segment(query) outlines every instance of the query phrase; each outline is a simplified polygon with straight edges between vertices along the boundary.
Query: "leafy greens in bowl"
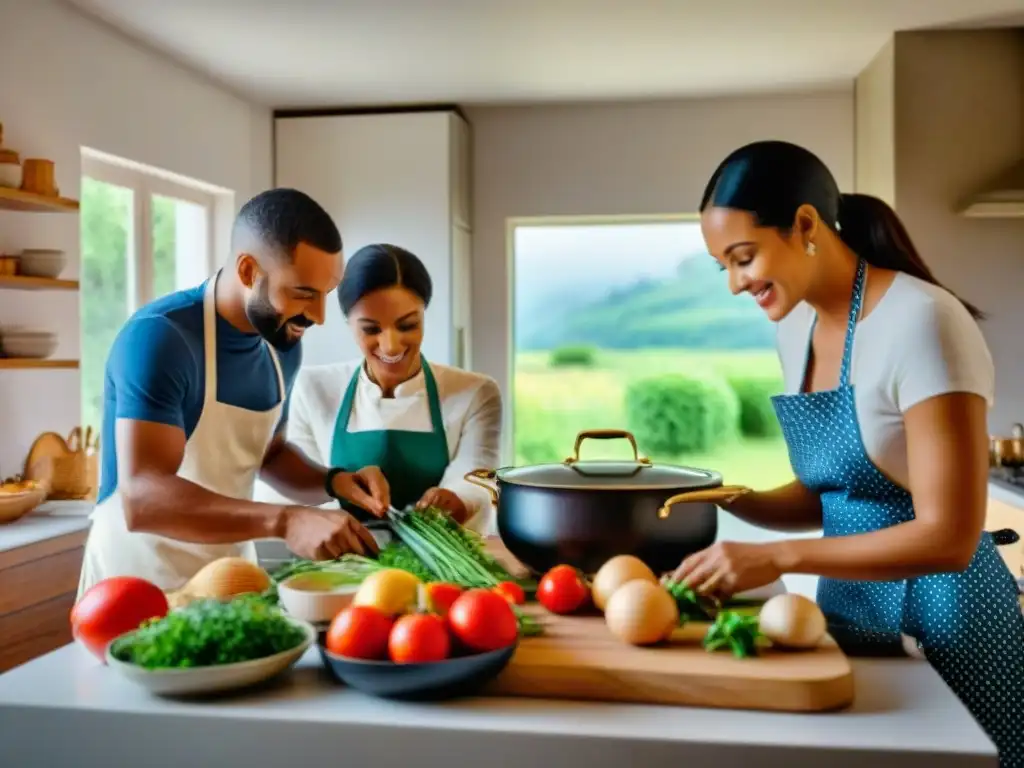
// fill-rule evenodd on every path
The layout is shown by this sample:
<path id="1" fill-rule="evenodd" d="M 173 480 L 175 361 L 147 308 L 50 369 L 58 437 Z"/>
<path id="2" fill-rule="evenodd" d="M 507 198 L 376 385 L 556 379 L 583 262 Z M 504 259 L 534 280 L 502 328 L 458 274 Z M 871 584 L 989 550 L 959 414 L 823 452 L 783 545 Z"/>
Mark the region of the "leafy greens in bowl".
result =
<path id="1" fill-rule="evenodd" d="M 155 693 L 173 695 L 205 693 L 234 689 L 261 682 L 291 667 L 315 641 L 316 633 L 313 625 L 291 618 L 258 595 L 250 595 L 228 601 L 210 600 L 196 601 L 159 619 L 148 621 L 139 628 L 116 639 L 108 646 L 107 661 L 109 666 Z"/>

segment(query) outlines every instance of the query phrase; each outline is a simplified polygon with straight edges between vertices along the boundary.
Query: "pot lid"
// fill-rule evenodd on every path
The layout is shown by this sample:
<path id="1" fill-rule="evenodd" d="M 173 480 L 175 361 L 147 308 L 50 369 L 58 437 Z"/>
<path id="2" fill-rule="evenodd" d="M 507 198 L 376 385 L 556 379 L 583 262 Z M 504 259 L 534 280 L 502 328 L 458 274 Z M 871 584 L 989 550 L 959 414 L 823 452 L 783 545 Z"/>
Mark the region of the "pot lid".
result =
<path id="1" fill-rule="evenodd" d="M 722 485 L 721 474 L 713 471 L 665 464 L 654 464 L 645 459 L 635 461 L 618 461 L 598 460 L 576 461 L 500 469 L 497 473 L 498 479 L 507 483 L 553 489 L 574 490 L 659 490 L 702 489 Z"/>
<path id="2" fill-rule="evenodd" d="M 666 464 L 655 465 L 647 458 L 640 456 L 635 437 L 630 432 L 619 430 L 591 430 L 578 433 L 572 455 L 563 462 L 501 469 L 496 473 L 498 479 L 507 483 L 562 490 L 671 490 L 675 491 L 704 489 L 722 485 L 722 476 L 718 472 Z M 634 456 L 633 461 L 580 460 L 580 448 L 586 439 L 602 440 L 623 439 L 630 443 Z"/>

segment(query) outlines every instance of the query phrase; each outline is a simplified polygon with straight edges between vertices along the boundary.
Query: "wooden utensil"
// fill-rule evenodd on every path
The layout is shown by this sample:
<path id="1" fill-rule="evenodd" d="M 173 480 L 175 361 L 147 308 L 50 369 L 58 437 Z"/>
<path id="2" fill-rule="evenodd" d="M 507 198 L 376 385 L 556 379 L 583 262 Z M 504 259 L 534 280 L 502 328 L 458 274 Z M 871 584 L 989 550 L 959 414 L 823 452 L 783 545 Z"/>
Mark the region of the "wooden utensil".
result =
<path id="1" fill-rule="evenodd" d="M 66 439 L 53 432 L 44 433 L 38 437 L 31 447 L 25 463 L 24 475 L 27 479 L 38 480 L 46 483 L 50 486 L 49 500 L 80 500 L 88 498 L 96 492 L 96 453 L 89 454 L 83 448 L 81 427 L 75 427 Z"/>

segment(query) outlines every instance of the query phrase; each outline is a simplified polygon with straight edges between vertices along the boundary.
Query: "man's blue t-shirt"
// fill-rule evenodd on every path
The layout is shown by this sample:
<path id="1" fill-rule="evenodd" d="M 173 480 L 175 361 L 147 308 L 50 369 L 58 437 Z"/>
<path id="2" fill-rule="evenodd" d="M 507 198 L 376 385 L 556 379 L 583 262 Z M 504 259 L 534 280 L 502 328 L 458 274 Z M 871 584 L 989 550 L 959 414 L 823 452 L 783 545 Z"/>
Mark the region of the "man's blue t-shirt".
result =
<path id="1" fill-rule="evenodd" d="M 205 390 L 204 317 L 203 309 L 204 285 L 170 294 L 143 307 L 132 316 L 117 335 L 108 357 L 105 373 L 103 421 L 101 437 L 102 464 L 98 502 L 103 502 L 117 487 L 117 464 L 115 425 L 117 419 L 145 420 L 180 427 L 190 437 L 202 414 Z M 217 401 L 252 411 L 266 411 L 280 403 L 278 379 L 268 346 L 257 333 L 243 333 L 217 314 L 216 320 L 217 378 Z M 277 350 L 288 396 L 301 362 L 301 343 L 286 351 Z M 287 418 L 287 396 L 278 429 L 283 428 Z"/>

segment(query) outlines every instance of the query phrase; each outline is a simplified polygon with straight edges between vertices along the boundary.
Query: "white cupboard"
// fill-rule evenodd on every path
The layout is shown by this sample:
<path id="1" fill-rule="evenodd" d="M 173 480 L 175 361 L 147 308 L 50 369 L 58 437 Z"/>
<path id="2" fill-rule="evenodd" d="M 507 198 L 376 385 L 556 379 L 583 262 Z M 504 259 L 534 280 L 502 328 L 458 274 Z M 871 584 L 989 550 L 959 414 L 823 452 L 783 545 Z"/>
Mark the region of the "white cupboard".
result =
<path id="1" fill-rule="evenodd" d="M 275 185 L 296 188 L 312 196 L 333 216 L 341 232 L 347 259 L 362 246 L 380 241 L 406 248 L 421 258 L 432 276 L 434 294 L 427 310 L 423 353 L 428 360 L 470 369 L 469 357 L 471 232 L 470 179 L 470 127 L 457 112 L 448 111 L 275 117 Z M 360 354 L 341 313 L 336 294 L 328 298 L 325 324 L 308 330 L 303 340 L 303 366 L 350 360 Z M 272 540 L 256 543 L 260 561 L 271 568 L 290 555 L 282 541 Z M 261 480 L 256 482 L 255 500 L 277 503 L 290 503 Z"/>
<path id="2" fill-rule="evenodd" d="M 302 190 L 318 201 L 335 218 L 342 235 L 346 257 L 350 257 L 362 246 L 376 242 L 392 243 L 410 250 L 424 261 L 433 279 L 434 294 L 426 316 L 424 356 L 431 361 L 468 368 L 468 331 L 470 323 L 470 127 L 457 112 L 445 111 L 286 117 L 275 117 L 275 184 Z M 359 353 L 341 314 L 336 297 L 330 297 L 325 325 L 308 331 L 304 339 L 304 365 L 324 364 L 353 358 Z"/>

